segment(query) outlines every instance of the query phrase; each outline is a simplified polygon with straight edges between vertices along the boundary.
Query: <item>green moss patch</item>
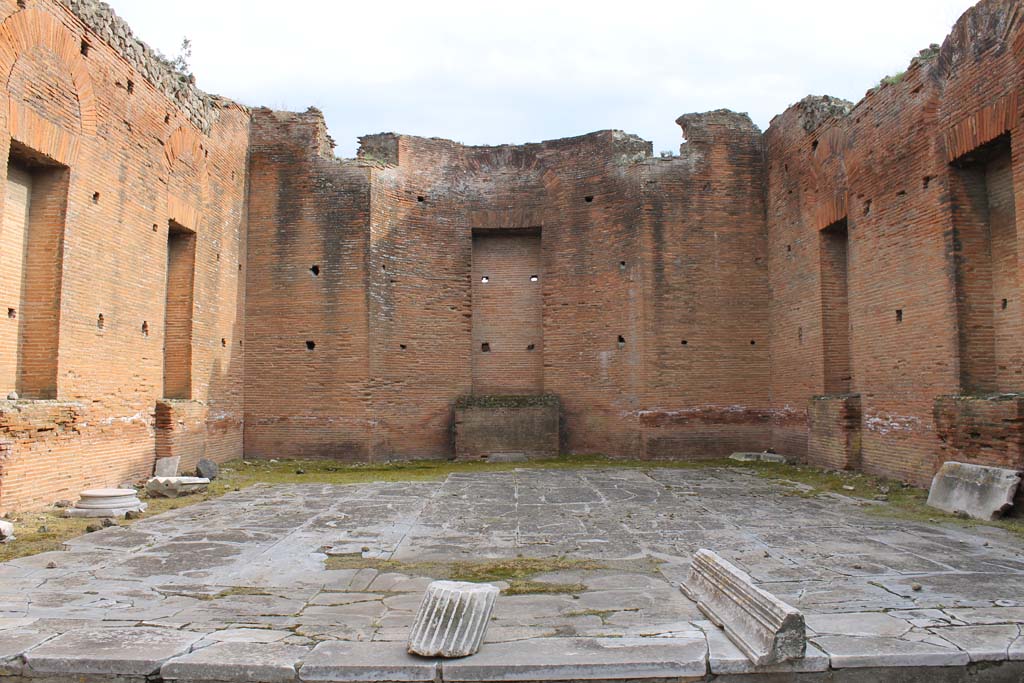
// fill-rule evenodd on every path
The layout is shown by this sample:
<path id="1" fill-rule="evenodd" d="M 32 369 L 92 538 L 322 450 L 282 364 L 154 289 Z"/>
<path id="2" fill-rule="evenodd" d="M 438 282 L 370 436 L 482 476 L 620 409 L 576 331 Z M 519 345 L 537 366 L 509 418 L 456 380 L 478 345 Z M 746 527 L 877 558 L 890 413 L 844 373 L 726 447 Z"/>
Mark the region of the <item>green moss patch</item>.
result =
<path id="1" fill-rule="evenodd" d="M 456 400 L 455 405 L 457 409 L 479 408 L 497 409 L 504 408 L 508 409 L 543 406 L 558 406 L 560 402 L 557 396 L 549 394 L 541 395 L 471 395 L 463 396 Z"/>

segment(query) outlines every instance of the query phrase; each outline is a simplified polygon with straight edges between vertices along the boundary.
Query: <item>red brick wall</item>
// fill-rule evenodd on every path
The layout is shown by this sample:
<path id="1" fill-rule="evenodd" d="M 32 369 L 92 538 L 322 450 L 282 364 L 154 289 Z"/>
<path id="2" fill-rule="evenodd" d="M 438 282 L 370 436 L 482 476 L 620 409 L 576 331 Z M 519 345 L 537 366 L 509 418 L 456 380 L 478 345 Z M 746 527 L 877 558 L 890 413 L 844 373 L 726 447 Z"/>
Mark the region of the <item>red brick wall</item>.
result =
<path id="1" fill-rule="evenodd" d="M 541 235 L 539 231 L 528 229 L 483 231 L 472 234 L 472 381 L 474 394 L 514 395 L 539 394 L 544 388 L 543 345 L 543 307 L 541 273 Z"/>
<path id="2" fill-rule="evenodd" d="M 371 304 L 365 284 L 369 243 L 370 196 L 367 165 L 356 162 L 340 162 L 332 157 L 320 113 L 286 114 L 257 109 L 253 112 L 249 196 L 246 301 L 245 451 L 249 457 L 329 457 L 362 461 L 370 455 L 374 422 L 368 411 L 369 380 L 368 309 Z"/>
<path id="3" fill-rule="evenodd" d="M 1020 272 L 1013 263 L 1019 251 L 998 224 L 968 231 L 966 225 L 982 216 L 977 207 L 986 202 L 985 191 L 965 192 L 963 172 L 950 163 L 1007 132 L 1013 136 L 1019 120 L 1021 17 L 1011 0 L 984 0 L 964 15 L 942 47 L 914 62 L 903 77 L 868 94 L 847 116 L 821 100 L 807 99 L 775 119 L 766 134 L 768 157 L 768 221 L 772 298 L 772 398 L 774 405 L 802 408 L 813 395 L 830 391 L 823 371 L 830 348 L 822 324 L 820 230 L 847 216 L 849 231 L 848 276 L 852 389 L 862 395 L 862 466 L 866 471 L 927 483 L 941 460 L 934 416 L 937 398 L 973 389 L 961 383 L 961 369 L 983 364 L 1002 390 L 1016 390 L 1024 359 L 1016 347 L 1020 336 L 999 332 L 1005 342 L 996 359 L 993 342 L 984 342 L 991 352 L 961 350 L 962 336 L 993 329 L 992 315 L 1001 316 L 1000 329 L 1018 330 L 1021 309 L 1014 305 Z M 1004 219 L 1016 222 L 1006 207 L 1006 175 L 994 174 L 992 185 Z M 831 459 L 821 446 L 812 445 L 807 458 L 826 465 Z M 976 292 L 958 286 L 958 269 L 971 269 L 967 282 Z M 966 308 L 985 312 L 987 323 L 962 314 Z M 1018 182 L 1012 191 L 1018 203 L 1023 190 Z M 1001 298 L 1009 299 L 1007 310 L 1001 310 Z M 989 260 L 982 258 L 989 242 Z M 1001 283 L 995 293 L 993 277 Z"/>
<path id="4" fill-rule="evenodd" d="M 23 10 L 12 0 L 0 1 L 0 73 L 12 75 L 0 81 L 8 106 L 0 107 L 0 160 L 13 146 L 34 151 L 69 169 L 57 193 L 64 207 L 47 210 L 51 237 L 62 236 L 62 249 L 45 249 L 51 265 L 30 264 L 33 276 L 44 277 L 34 292 L 59 291 L 59 309 L 51 303 L 49 315 L 25 319 L 0 316 L 0 326 L 37 325 L 45 334 L 25 333 L 29 356 L 50 345 L 34 362 L 55 364 L 55 387 L 30 389 L 29 396 L 50 394 L 54 400 L 0 401 L 0 511 L 42 505 L 61 498 L 75 498 L 82 488 L 113 485 L 151 475 L 156 449 L 155 408 L 163 393 L 164 319 L 168 221 L 174 219 L 197 230 L 191 372 L 204 455 L 222 460 L 242 454 L 242 335 L 244 307 L 239 271 L 245 254 L 245 191 L 249 114 L 227 100 L 217 104 L 217 120 L 204 132 L 185 108 L 159 90 L 125 58 L 61 4 L 48 0 L 29 0 Z M 20 307 L 15 301 L 0 301 L 3 310 Z M 87 56 L 80 52 L 83 39 L 90 44 Z"/>
<path id="5" fill-rule="evenodd" d="M 813 397 L 808 403 L 808 450 L 817 465 L 834 470 L 858 470 L 861 466 L 861 432 L 862 424 L 861 399 L 859 395 Z"/>
<path id="6" fill-rule="evenodd" d="M 203 95 L 138 51 L 119 25 L 104 28 L 102 7 L 79 18 L 54 0 L 0 1 L 0 72 L 10 106 L 0 108 L 0 151 L 59 167 L 44 212 L 46 255 L 4 266 L 0 278 L 40 277 L 25 316 L 0 317 L 0 349 L 17 349 L 20 326 L 33 327 L 26 392 L 52 399 L 0 403 L 0 508 L 32 506 L 149 473 L 156 453 L 214 457 L 326 457 L 353 460 L 452 456 L 453 405 L 459 397 L 484 390 L 556 394 L 562 404 L 562 446 L 569 451 L 643 457 L 695 458 L 768 447 L 836 468 L 857 460 L 866 471 L 926 483 L 941 460 L 962 456 L 989 463 L 1015 463 L 1017 428 L 1000 424 L 1007 407 L 962 403 L 959 393 L 1024 390 L 1024 304 L 1021 300 L 1021 117 L 1024 20 L 1014 0 L 984 0 L 963 16 L 943 45 L 855 105 L 810 97 L 775 118 L 764 136 L 743 115 L 719 111 L 679 118 L 687 140 L 677 158 L 652 158 L 650 144 L 616 130 L 520 146 L 468 147 L 450 141 L 383 134 L 363 138 L 359 160 L 336 160 L 321 113 L 254 111 Z M 168 233 L 171 221 L 195 231 L 190 347 L 165 364 L 167 343 L 187 335 L 167 335 Z M 525 281 L 521 291 L 483 290 L 480 267 Z M 187 312 L 187 282 L 171 272 L 172 300 Z M 532 231 L 540 238 L 489 241 L 488 231 Z M 164 388 L 164 370 L 178 358 L 180 386 Z M 0 309 L 24 307 L 10 291 Z M 858 419 L 845 392 L 861 395 Z M 190 395 L 191 400 L 160 402 L 169 394 Z"/>
<path id="7" fill-rule="evenodd" d="M 649 143 L 614 131 L 525 146 L 467 147 L 449 141 L 387 135 L 364 137 L 360 161 L 326 159 L 323 121 L 316 112 L 296 115 L 259 111 L 255 114 L 250 201 L 246 452 L 255 457 L 316 455 L 359 459 L 451 456 L 452 403 L 467 393 L 553 393 L 563 401 L 567 450 L 633 456 L 698 457 L 767 446 L 779 414 L 769 407 L 767 269 L 764 259 L 763 151 L 760 134 L 745 116 L 722 112 L 685 118 L 689 140 L 680 159 L 651 159 Z M 333 289 L 308 271 L 324 243 L 344 254 L 345 278 Z M 303 339 L 318 340 L 313 352 L 302 349 Z M 339 373 L 352 373 L 350 385 L 335 381 Z M 340 306 L 342 290 L 354 299 Z"/>
<path id="8" fill-rule="evenodd" d="M 546 397 L 536 397 L 509 399 L 505 397 L 486 397 L 478 402 L 464 399 L 457 402 L 453 412 L 454 452 L 456 458 L 468 460 L 483 459 L 498 455 L 514 455 L 530 457 L 557 457 L 560 453 L 560 409 L 558 402 Z"/>

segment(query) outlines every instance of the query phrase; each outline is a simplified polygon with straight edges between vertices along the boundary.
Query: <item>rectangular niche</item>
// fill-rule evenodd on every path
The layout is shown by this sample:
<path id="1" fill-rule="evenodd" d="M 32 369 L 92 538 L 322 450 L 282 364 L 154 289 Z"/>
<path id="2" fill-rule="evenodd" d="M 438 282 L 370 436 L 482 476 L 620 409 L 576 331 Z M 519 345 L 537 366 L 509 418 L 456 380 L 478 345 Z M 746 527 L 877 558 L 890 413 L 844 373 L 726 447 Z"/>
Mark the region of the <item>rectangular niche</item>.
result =
<path id="1" fill-rule="evenodd" d="M 472 377 L 474 394 L 538 394 L 543 392 L 543 319 L 541 230 L 537 228 L 521 229 L 474 229 L 472 240 Z"/>
<path id="2" fill-rule="evenodd" d="M 956 280 L 961 390 L 967 393 L 977 394 L 1020 391 L 1024 386 L 1020 372 L 1022 321 L 1018 276 L 1016 223 L 1010 137 L 1006 134 L 955 161 L 952 176 L 952 185 L 956 255 Z"/>
<path id="3" fill-rule="evenodd" d="M 3 221 L 0 225 L 0 292 L 3 298 L 0 322 L 0 392 L 4 397 L 13 389 L 23 398 L 54 399 L 56 394 L 63 245 L 70 169 L 12 140 L 7 170 Z"/>
<path id="4" fill-rule="evenodd" d="M 847 220 L 843 218 L 820 231 L 820 270 L 824 375 L 824 394 L 829 395 L 842 395 L 850 392 L 852 383 L 849 305 L 848 296 L 848 231 Z"/>
<path id="5" fill-rule="evenodd" d="M 191 399 L 191 375 L 196 237 L 195 232 L 171 220 L 169 226 L 168 238 L 164 351 L 164 397 L 170 399 Z"/>

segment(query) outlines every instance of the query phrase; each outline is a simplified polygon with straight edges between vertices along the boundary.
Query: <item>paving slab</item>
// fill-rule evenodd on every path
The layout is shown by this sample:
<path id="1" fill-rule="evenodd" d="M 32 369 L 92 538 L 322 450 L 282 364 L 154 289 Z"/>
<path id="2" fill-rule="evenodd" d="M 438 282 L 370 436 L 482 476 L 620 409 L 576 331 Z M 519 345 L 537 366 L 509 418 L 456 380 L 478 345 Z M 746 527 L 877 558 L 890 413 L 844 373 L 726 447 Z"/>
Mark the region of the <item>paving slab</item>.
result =
<path id="1" fill-rule="evenodd" d="M 808 629 L 819 635 L 834 635 L 899 637 L 910 631 L 913 626 L 909 621 L 879 612 L 868 612 L 866 613 L 846 613 L 816 614 L 808 615 L 806 620 Z"/>
<path id="2" fill-rule="evenodd" d="M 335 641 L 319 643 L 305 658 L 299 672 L 299 680 L 360 683 L 383 682 L 433 682 L 439 674 L 440 660 L 418 657 L 407 652 L 405 642 L 347 642 Z"/>
<path id="3" fill-rule="evenodd" d="M 709 547 L 751 576 L 753 583 L 803 611 L 818 640 L 833 638 L 839 657 L 938 657 L 980 656 L 987 642 L 940 633 L 953 626 L 1006 626 L 1004 638 L 1024 624 L 1024 552 L 1018 539 L 1001 529 L 893 519 L 865 513 L 865 502 L 841 496 L 806 498 L 806 486 L 769 481 L 744 468 L 520 470 L 454 474 L 439 482 L 261 485 L 68 541 L 66 549 L 0 563 L 0 640 L 12 631 L 44 631 L 52 643 L 72 632 L 98 629 L 152 629 L 198 638 L 191 649 L 232 642 L 263 642 L 304 646 L 322 638 L 394 648 L 399 657 L 425 586 L 438 577 L 427 562 L 569 558 L 591 562 L 591 568 L 571 568 L 528 577 L 569 592 L 498 596 L 484 648 L 467 665 L 493 647 L 594 639 L 693 639 L 703 615 L 677 590 L 697 549 Z M 366 567 L 328 570 L 324 562 L 332 551 L 359 558 Z M 1006 657 L 1024 659 L 1024 641 L 1017 637 L 1006 646 Z M 873 638 L 896 640 L 893 652 L 882 651 Z M 371 564 L 377 560 L 398 562 L 381 572 Z M 843 637 L 857 639 L 846 648 L 838 643 Z"/>
<path id="4" fill-rule="evenodd" d="M 184 680 L 189 681 L 245 682 L 256 681 L 263 683 L 288 683 L 297 680 L 297 668 L 303 658 L 309 654 L 311 648 L 292 645 L 243 642 L 222 642 L 167 661 L 160 668 L 160 677 L 166 681 Z"/>
<path id="5" fill-rule="evenodd" d="M 707 645 L 703 636 L 685 639 L 667 638 L 617 638 L 606 639 L 556 638 L 534 639 L 527 644 L 519 643 L 488 644 L 472 657 L 462 660 L 450 660 L 443 663 L 443 677 L 445 681 L 564 681 L 660 678 L 673 679 L 703 677 L 707 670 Z"/>
<path id="6" fill-rule="evenodd" d="M 966 666 L 970 661 L 968 654 L 954 647 L 944 647 L 925 642 L 918 642 L 897 638 L 844 636 L 819 636 L 812 639 L 813 643 L 829 656 L 831 667 L 835 669 L 882 667 L 933 667 Z"/>
<path id="7" fill-rule="evenodd" d="M 27 629 L 13 629 L 0 632 L 0 675 L 9 676 L 22 674 L 25 653 L 55 637 L 56 632 L 49 630 Z"/>
<path id="8" fill-rule="evenodd" d="M 148 676 L 157 672 L 165 661 L 185 653 L 202 638 L 204 634 L 166 629 L 138 627 L 134 628 L 89 628 L 69 631 L 29 651 L 25 656 L 27 674 L 33 675 L 46 674 L 71 675 L 82 674 L 98 674 Z"/>
<path id="9" fill-rule="evenodd" d="M 996 625 L 952 626 L 928 629 L 930 632 L 955 645 L 960 649 L 968 654 L 971 662 L 994 661 L 1003 661 L 1009 659 L 1009 649 L 1020 636 L 1020 628 L 1015 624 Z"/>

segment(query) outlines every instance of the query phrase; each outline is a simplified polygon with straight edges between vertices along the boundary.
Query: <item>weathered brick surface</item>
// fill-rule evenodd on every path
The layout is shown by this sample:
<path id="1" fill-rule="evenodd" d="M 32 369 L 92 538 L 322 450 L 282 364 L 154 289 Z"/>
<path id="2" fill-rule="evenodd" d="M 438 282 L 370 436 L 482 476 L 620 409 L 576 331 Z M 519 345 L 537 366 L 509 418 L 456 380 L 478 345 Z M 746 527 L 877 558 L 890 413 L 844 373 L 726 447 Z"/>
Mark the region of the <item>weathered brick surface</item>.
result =
<path id="1" fill-rule="evenodd" d="M 857 395 L 817 396 L 810 400 L 808 408 L 808 450 L 817 465 L 834 470 L 858 470 L 861 465 L 861 428 L 862 424 L 861 397 Z"/>
<path id="2" fill-rule="evenodd" d="M 362 137 L 359 159 L 337 160 L 321 112 L 288 113 L 248 109 L 197 90 L 190 79 L 157 60 L 103 4 L 90 0 L 0 0 L 0 153 L 9 157 L 0 250 L 0 395 L 17 388 L 25 400 L 0 403 L 0 511 L 74 496 L 79 489 L 147 476 L 157 455 L 182 455 L 187 469 L 200 457 L 322 457 L 356 461 L 453 456 L 454 402 L 468 394 L 554 394 L 561 401 L 561 446 L 568 451 L 651 458 L 700 458 L 768 447 L 830 467 L 852 467 L 923 483 L 946 458 L 1022 467 L 1017 398 L 988 396 L 1024 391 L 1024 294 L 1021 287 L 1021 85 L 1024 81 L 1024 17 L 1016 0 L 984 0 L 964 15 L 948 38 L 857 104 L 809 97 L 778 116 L 763 136 L 746 116 L 722 110 L 679 118 L 687 141 L 676 158 L 652 158 L 650 144 L 618 130 L 518 146 L 472 147 L 445 140 L 383 134 Z"/>
<path id="3" fill-rule="evenodd" d="M 0 155 L 18 159 L 28 153 L 52 165 L 66 167 L 63 187 L 40 193 L 42 200 L 55 200 L 53 209 L 37 204 L 47 214 L 41 234 L 55 246 L 32 250 L 20 265 L 29 299 L 6 286 L 0 292 L 0 340 L 18 339 L 17 326 L 22 325 L 26 401 L 0 402 L 0 510 L 34 506 L 76 496 L 79 490 L 149 476 L 157 450 L 155 410 L 162 395 L 165 293 L 168 225 L 173 219 L 197 232 L 190 395 L 203 407 L 204 419 L 192 427 L 203 436 L 205 456 L 222 460 L 242 453 L 242 352 L 243 290 L 239 285 L 245 249 L 245 190 L 249 116 L 243 108 L 224 101 L 208 135 L 199 130 L 186 113 L 63 5 L 47 0 L 28 0 L 24 9 L 12 0 L 0 4 L 0 87 L 7 94 L 0 109 Z M 4 369 L 17 357 L 2 340 Z M 9 275 L 20 266 L 4 259 L 4 272 Z M 1 398 L 14 388 L 6 378 Z"/>
<path id="4" fill-rule="evenodd" d="M 453 414 L 454 452 L 457 459 L 473 460 L 498 455 L 519 455 L 529 457 L 557 457 L 560 453 L 560 407 L 558 401 L 545 397 L 484 397 L 478 401 L 458 401 Z"/>
<path id="5" fill-rule="evenodd" d="M 1011 207 L 1024 199 L 1022 183 L 1012 184 L 1002 159 L 986 168 L 988 197 L 956 161 L 1008 133 L 1016 167 L 1023 36 L 1018 3 L 1007 0 L 984 0 L 965 14 L 940 49 L 926 51 L 901 78 L 870 93 L 846 116 L 831 103 L 808 98 L 775 119 L 767 133 L 769 255 L 772 292 L 772 393 L 775 406 L 803 405 L 809 396 L 830 391 L 825 372 L 836 333 L 823 324 L 821 230 L 845 217 L 849 229 L 848 294 L 851 388 L 862 395 L 862 467 L 868 471 L 926 483 L 943 459 L 934 417 L 936 397 L 979 390 L 1019 391 L 1022 373 L 1020 272 L 1015 255 L 1020 228 Z M 819 442 L 807 454 L 812 462 L 828 463 L 831 457 Z M 1000 458 L 978 453 L 979 460 L 992 465 Z"/>
<path id="6" fill-rule="evenodd" d="M 768 319 L 761 135 L 745 116 L 724 112 L 683 117 L 689 140 L 680 159 L 651 159 L 649 143 L 615 131 L 525 146 L 467 147 L 449 141 L 387 135 L 363 137 L 360 161 L 340 162 L 325 156 L 323 121 L 316 111 L 294 116 L 257 110 L 254 117 L 247 300 L 246 451 L 255 456 L 317 455 L 358 459 L 449 456 L 452 402 L 465 393 L 555 393 L 563 402 L 568 450 L 638 456 L 700 456 L 768 446 L 772 427 L 768 410 Z M 639 416 L 648 412 L 676 415 L 707 409 L 702 417 L 650 428 Z M 686 436 L 669 448 L 674 433 Z"/>

